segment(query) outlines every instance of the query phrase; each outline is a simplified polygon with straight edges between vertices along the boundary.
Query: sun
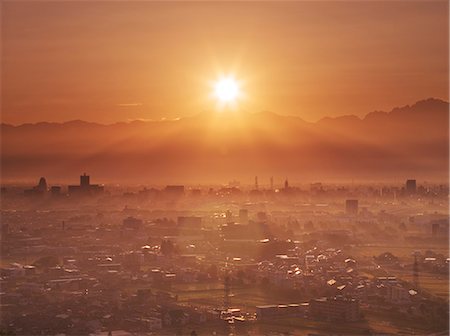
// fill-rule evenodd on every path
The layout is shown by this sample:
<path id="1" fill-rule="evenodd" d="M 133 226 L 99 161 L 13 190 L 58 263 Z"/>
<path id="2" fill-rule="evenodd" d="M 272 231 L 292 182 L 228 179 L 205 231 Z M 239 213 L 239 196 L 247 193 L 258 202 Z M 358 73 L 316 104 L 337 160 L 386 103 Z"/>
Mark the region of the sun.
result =
<path id="1" fill-rule="evenodd" d="M 213 91 L 215 97 L 219 102 L 223 104 L 234 103 L 238 98 L 240 94 L 240 89 L 239 84 L 237 80 L 230 76 L 228 77 L 223 77 L 217 80 L 214 85 L 214 93 Z"/>

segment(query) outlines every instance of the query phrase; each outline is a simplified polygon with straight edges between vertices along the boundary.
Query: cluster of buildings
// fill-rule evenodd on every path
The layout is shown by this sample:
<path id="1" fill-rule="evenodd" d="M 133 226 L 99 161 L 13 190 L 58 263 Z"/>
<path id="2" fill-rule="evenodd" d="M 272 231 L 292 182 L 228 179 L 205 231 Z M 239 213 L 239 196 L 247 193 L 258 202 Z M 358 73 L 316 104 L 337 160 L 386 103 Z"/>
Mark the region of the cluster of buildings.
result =
<path id="1" fill-rule="evenodd" d="M 67 185 L 67 195 L 74 196 L 89 196 L 96 195 L 100 194 L 104 192 L 104 185 L 92 184 L 90 182 L 90 176 L 85 173 L 80 176 L 80 185 Z M 38 185 L 30 189 L 25 189 L 24 191 L 25 195 L 30 196 L 45 196 L 49 194 L 54 197 L 62 196 L 63 194 L 61 186 L 51 186 L 49 189 L 45 178 L 41 177 L 39 181 Z"/>
<path id="2" fill-rule="evenodd" d="M 40 197 L 23 197 L 23 192 L 13 195 L 8 191 L 2 194 L 2 232 L 0 280 L 1 320 L 6 332 L 18 334 L 101 334 L 123 330 L 133 333 L 175 333 L 182 328 L 188 333 L 206 325 L 221 333 L 232 325 L 251 326 L 285 319 L 319 320 L 328 323 L 357 323 L 365 319 L 364 313 L 371 310 L 391 310 L 419 318 L 425 307 L 435 307 L 437 317 L 446 312 L 445 307 L 426 292 L 420 284 L 422 270 L 440 277 L 449 272 L 449 255 L 424 250 L 405 260 L 387 252 L 376 256 L 358 255 L 356 247 L 363 248 L 368 244 L 406 244 L 412 236 L 440 241 L 435 237 L 448 235 L 448 214 L 422 211 L 426 207 L 439 207 L 414 198 L 420 192 L 411 181 L 404 186 L 410 195 L 401 202 L 393 203 L 382 198 L 373 199 L 372 189 L 326 191 L 327 186 L 315 184 L 311 193 L 306 196 L 286 182 L 284 188 L 290 192 L 279 197 L 259 199 L 267 194 L 255 183 L 255 192 L 241 192 L 237 186 L 191 190 L 181 185 L 170 185 L 160 190 L 155 189 L 123 190 L 105 193 L 103 186 L 91 184 L 89 176 L 82 174 L 79 185 L 68 187 L 68 195 L 84 195 L 73 202 L 69 196 L 57 201 L 39 196 L 60 193 L 49 188 L 44 178 L 25 194 Z M 265 304 L 241 304 L 235 289 L 256 289 L 268 294 Z M 212 288 L 216 296 L 197 298 L 195 288 Z M 413 281 L 400 278 L 399 273 L 412 275 Z"/>

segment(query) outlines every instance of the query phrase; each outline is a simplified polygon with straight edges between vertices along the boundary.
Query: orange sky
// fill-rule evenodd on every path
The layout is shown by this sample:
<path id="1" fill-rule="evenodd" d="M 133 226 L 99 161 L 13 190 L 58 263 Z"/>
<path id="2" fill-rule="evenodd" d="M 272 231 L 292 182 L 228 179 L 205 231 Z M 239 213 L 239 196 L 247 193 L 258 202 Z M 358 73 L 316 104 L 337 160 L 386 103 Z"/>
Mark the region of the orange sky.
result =
<path id="1" fill-rule="evenodd" d="M 448 1 L 334 2 L 195 3 L 129 2 L 2 2 L 2 122 L 17 124 L 41 121 L 63 121 L 77 119 L 107 123 L 141 118 L 146 119 L 174 118 L 193 115 L 202 111 L 215 109 L 210 97 L 210 83 L 220 72 L 232 73 L 245 83 L 246 99 L 240 102 L 239 108 L 251 112 L 267 110 L 282 114 L 297 115 L 311 122 L 326 116 L 349 114 L 363 115 L 374 110 L 389 110 L 393 107 L 409 104 L 426 97 L 435 97 L 448 100 Z"/>

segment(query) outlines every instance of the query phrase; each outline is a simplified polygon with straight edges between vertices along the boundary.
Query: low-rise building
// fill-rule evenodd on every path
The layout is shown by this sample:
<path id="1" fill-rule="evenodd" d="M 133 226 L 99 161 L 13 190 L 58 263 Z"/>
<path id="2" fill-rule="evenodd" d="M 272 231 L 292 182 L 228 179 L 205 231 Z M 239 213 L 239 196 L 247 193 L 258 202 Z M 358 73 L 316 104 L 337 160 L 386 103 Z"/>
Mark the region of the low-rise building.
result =
<path id="1" fill-rule="evenodd" d="M 356 321 L 360 319 L 360 312 L 359 301 L 353 298 L 345 298 L 340 296 L 336 296 L 338 297 L 326 298 L 327 297 L 311 300 L 310 303 L 310 307 L 309 316 L 315 319 L 336 321 L 334 320 L 347 321 Z"/>

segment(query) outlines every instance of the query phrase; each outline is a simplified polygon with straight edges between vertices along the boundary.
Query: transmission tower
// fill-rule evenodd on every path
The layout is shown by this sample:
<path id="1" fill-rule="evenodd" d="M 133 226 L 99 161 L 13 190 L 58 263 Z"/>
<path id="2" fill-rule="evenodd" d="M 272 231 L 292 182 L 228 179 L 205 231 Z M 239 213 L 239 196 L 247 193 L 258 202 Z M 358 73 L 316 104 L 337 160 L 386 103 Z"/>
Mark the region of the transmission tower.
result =
<path id="1" fill-rule="evenodd" d="M 230 278 L 228 270 L 226 265 L 225 271 L 224 284 L 224 299 L 223 297 L 224 303 L 224 310 L 228 310 L 230 307 Z"/>
<path id="2" fill-rule="evenodd" d="M 419 287 L 419 267 L 417 258 L 418 254 L 417 250 L 414 254 L 413 274 L 413 281 L 414 289 L 416 289 L 416 291 Z"/>

